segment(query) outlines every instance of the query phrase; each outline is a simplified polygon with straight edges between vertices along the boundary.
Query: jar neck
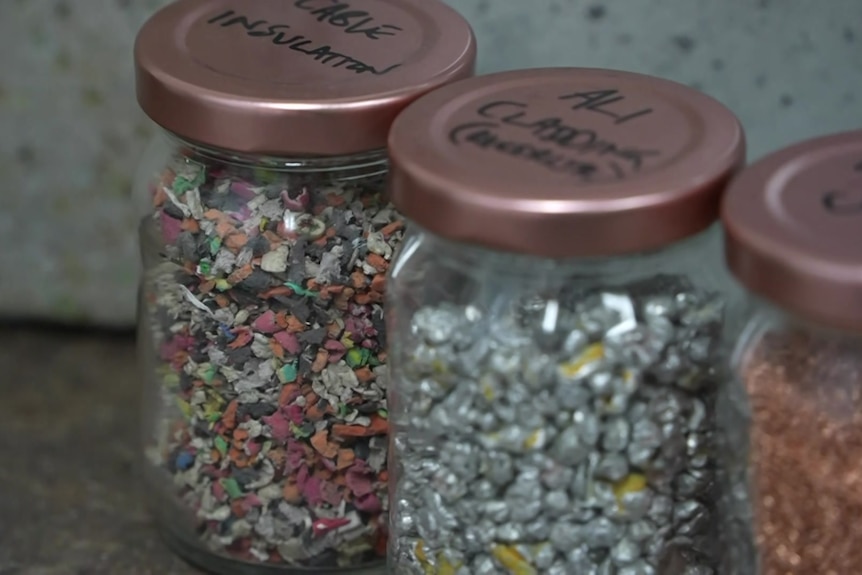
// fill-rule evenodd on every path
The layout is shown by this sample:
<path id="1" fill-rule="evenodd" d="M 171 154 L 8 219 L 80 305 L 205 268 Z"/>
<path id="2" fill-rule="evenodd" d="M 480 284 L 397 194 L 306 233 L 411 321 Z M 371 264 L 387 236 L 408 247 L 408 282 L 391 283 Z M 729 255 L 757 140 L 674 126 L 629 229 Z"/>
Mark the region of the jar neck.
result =
<path id="1" fill-rule="evenodd" d="M 749 311 L 748 315 L 749 319 L 746 329 L 752 334 L 770 331 L 795 331 L 815 334 L 823 338 L 855 338 L 862 341 L 862 329 L 852 329 L 833 326 L 779 305 L 772 301 L 752 292 L 746 290 L 746 307 Z"/>
<path id="2" fill-rule="evenodd" d="M 720 251 L 720 227 L 717 223 L 688 238 L 653 251 L 596 257 L 583 257 L 564 259 L 543 258 L 527 255 L 498 251 L 480 246 L 449 240 L 420 228 L 411 222 L 412 233 L 420 237 L 420 241 L 428 244 L 436 259 L 445 265 L 470 271 L 480 270 L 495 277 L 514 279 L 527 276 L 542 277 L 574 278 L 600 275 L 612 281 L 624 281 L 653 273 L 667 273 L 674 272 L 686 275 L 698 274 L 706 276 L 721 268 Z"/>
<path id="3" fill-rule="evenodd" d="M 330 156 L 290 156 L 255 154 L 249 154 L 213 147 L 197 142 L 187 140 L 171 132 L 162 130 L 163 137 L 167 138 L 176 149 L 184 150 L 184 154 L 203 163 L 217 163 L 242 168 L 261 169 L 277 172 L 328 174 L 343 180 L 371 177 L 384 174 L 388 171 L 388 156 L 385 149 L 371 150 L 348 155 Z"/>

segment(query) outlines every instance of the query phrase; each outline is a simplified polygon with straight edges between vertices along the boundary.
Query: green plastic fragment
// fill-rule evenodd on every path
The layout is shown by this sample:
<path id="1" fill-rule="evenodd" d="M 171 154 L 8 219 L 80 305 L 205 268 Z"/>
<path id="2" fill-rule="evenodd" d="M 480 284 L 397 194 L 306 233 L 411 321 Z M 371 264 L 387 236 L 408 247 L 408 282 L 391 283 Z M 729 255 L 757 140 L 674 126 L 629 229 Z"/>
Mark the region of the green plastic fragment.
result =
<path id="1" fill-rule="evenodd" d="M 282 383 L 290 383 L 294 382 L 297 378 L 297 366 L 294 364 L 286 364 L 279 371 L 279 378 Z"/>
<path id="2" fill-rule="evenodd" d="M 269 169 L 262 167 L 258 167 L 253 170 L 255 179 L 261 183 L 265 184 L 269 184 L 275 182 L 278 177 L 278 172 L 274 170 Z"/>
<path id="3" fill-rule="evenodd" d="M 338 409 L 338 413 L 339 417 L 343 417 L 342 418 L 346 416 L 350 410 L 349 406 L 345 404 L 339 404 Z"/>
<path id="4" fill-rule="evenodd" d="M 311 433 L 304 430 L 302 428 L 291 422 L 290 425 L 290 429 L 293 434 L 296 438 L 307 438 L 311 436 Z"/>
<path id="5" fill-rule="evenodd" d="M 214 255 L 218 252 L 222 244 L 222 240 L 219 236 L 215 236 L 210 240 L 209 245 L 210 253 Z"/>
<path id="6" fill-rule="evenodd" d="M 181 195 L 185 193 L 189 190 L 195 187 L 192 182 L 182 177 L 177 176 L 174 180 L 172 187 L 172 191 L 177 195 Z"/>
<path id="7" fill-rule="evenodd" d="M 388 410 L 386 409 L 381 409 L 377 412 L 379 416 L 385 419 L 388 419 Z"/>
<path id="8" fill-rule="evenodd" d="M 220 279 L 215 281 L 215 288 L 220 291 L 225 291 L 231 288 L 232 287 L 230 283 L 225 279 Z"/>
<path id="9" fill-rule="evenodd" d="M 298 295 L 306 297 L 317 297 L 317 293 L 313 291 L 303 287 L 296 283 L 292 282 L 285 282 L 285 286 L 290 288 Z"/>
<path id="10" fill-rule="evenodd" d="M 192 409 L 190 404 L 186 401 L 177 397 L 176 401 L 178 406 L 180 410 L 187 419 L 192 419 Z"/>
<path id="11" fill-rule="evenodd" d="M 231 478 L 225 478 L 220 480 L 221 485 L 225 490 L 228 495 L 231 499 L 236 499 L 242 497 L 244 494 L 239 484 L 235 479 Z"/>
<path id="12" fill-rule="evenodd" d="M 196 371 L 196 375 L 203 381 L 208 384 L 212 382 L 216 374 L 216 367 L 208 362 L 204 362 L 206 363 L 201 363 Z"/>
<path id="13" fill-rule="evenodd" d="M 354 347 L 348 351 L 344 359 L 351 368 L 357 368 L 366 365 L 370 359 L 371 353 L 367 348 L 360 348 Z"/>
<path id="14" fill-rule="evenodd" d="M 228 444 L 226 440 L 221 436 L 217 436 L 214 441 L 215 447 L 223 457 L 227 453 L 228 449 Z"/>
<path id="15" fill-rule="evenodd" d="M 371 367 L 376 367 L 382 365 L 381 361 L 380 360 L 376 355 L 372 355 L 369 360 L 368 365 Z"/>
<path id="16" fill-rule="evenodd" d="M 201 260 L 198 265 L 196 272 L 200 275 L 204 277 L 208 277 L 211 273 L 212 269 L 212 263 L 208 260 Z"/>
<path id="17" fill-rule="evenodd" d="M 191 160 L 186 160 L 187 164 L 195 168 L 194 173 L 194 177 L 190 179 L 184 176 L 176 176 L 172 184 L 172 190 L 176 195 L 181 195 L 192 189 L 197 188 L 205 181 L 205 167 L 199 163 Z M 191 170 L 182 170 L 185 171 L 191 172 Z"/>

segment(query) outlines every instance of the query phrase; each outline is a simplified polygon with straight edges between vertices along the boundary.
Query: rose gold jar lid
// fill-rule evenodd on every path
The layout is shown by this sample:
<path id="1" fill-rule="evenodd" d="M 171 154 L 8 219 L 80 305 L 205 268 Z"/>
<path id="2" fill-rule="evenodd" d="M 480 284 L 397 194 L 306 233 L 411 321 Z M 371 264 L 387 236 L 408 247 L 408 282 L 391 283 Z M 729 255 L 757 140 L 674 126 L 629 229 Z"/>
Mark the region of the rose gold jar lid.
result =
<path id="1" fill-rule="evenodd" d="M 428 94 L 410 106 L 394 123 L 389 139 L 392 199 L 401 212 L 424 228 L 446 238 L 501 250 L 555 258 L 617 255 L 659 248 L 705 229 L 717 219 L 720 196 L 729 177 L 744 161 L 744 134 L 735 115 L 712 98 L 677 83 L 638 74 L 595 69 L 549 68 L 506 72 L 465 80 Z"/>
<path id="2" fill-rule="evenodd" d="M 234 0 L 179 0 L 158 11 L 140 30 L 135 47 L 138 102 L 146 113 L 158 124 L 181 137 L 207 145 L 243 153 L 289 155 L 342 155 L 384 148 L 389 127 L 397 114 L 410 102 L 430 89 L 472 75 L 475 61 L 475 40 L 469 24 L 455 11 L 439 0 L 255 0 L 251 3 Z"/>
<path id="3" fill-rule="evenodd" d="M 779 306 L 805 317 L 837 328 L 862 329 L 862 131 L 855 131 L 810 140 L 771 154 L 743 172 L 731 186 L 724 201 L 722 212 L 725 234 L 726 257 L 729 268 L 739 281 L 750 290 Z"/>

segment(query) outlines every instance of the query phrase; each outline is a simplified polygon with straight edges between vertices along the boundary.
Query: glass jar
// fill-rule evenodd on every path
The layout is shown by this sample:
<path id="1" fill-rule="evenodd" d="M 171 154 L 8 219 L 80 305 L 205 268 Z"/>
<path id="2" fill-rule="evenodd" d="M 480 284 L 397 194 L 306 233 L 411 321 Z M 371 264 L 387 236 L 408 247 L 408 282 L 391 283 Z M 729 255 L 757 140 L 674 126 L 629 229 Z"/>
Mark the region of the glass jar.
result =
<path id="1" fill-rule="evenodd" d="M 179 0 L 155 14 L 143 27 L 136 42 L 137 91 L 141 107 L 165 131 L 151 146 L 138 179 L 136 198 L 141 210 L 140 235 L 144 265 L 139 304 L 140 348 L 146 386 L 144 421 L 144 472 L 150 505 L 169 543 L 185 557 L 214 573 L 381 572 L 386 547 L 387 407 L 386 339 L 382 303 L 386 271 L 403 235 L 403 222 L 385 197 L 386 137 L 392 120 L 407 103 L 433 88 L 472 74 L 476 47 L 470 26 L 456 12 L 437 1 L 368 0 L 355 7 L 312 0 L 261 0 L 242 6 L 222 0 Z"/>
<path id="2" fill-rule="evenodd" d="M 750 292 L 753 311 L 736 345 L 732 364 L 749 397 L 751 432 L 749 459 L 750 493 L 761 573 L 771 575 L 790 573 L 857 573 L 862 559 L 856 521 L 862 511 L 862 480 L 858 462 L 862 450 L 862 251 L 862 130 L 810 140 L 770 155 L 744 172 L 729 190 L 722 213 L 726 228 L 726 258 L 732 274 Z"/>
<path id="3" fill-rule="evenodd" d="M 396 121 L 390 134 L 391 198 L 410 223 L 405 241 L 390 270 L 387 294 L 390 382 L 390 572 L 398 575 L 431 573 L 498 574 L 731 574 L 745 561 L 727 551 L 723 503 L 730 488 L 722 474 L 725 433 L 717 410 L 726 389 L 724 332 L 729 310 L 715 232 L 719 198 L 729 177 L 744 161 L 744 136 L 737 118 L 719 103 L 682 85 L 637 74 L 590 69 L 555 68 L 509 72 L 461 81 L 417 100 Z"/>

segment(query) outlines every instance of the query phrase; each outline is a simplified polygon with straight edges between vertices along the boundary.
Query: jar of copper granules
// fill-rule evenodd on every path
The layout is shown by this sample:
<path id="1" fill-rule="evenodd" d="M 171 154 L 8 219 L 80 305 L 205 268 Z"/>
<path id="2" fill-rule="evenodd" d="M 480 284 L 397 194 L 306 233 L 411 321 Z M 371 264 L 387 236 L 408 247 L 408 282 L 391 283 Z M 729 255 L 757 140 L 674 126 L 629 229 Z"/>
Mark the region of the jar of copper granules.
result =
<path id="1" fill-rule="evenodd" d="M 382 304 L 386 272 L 403 236 L 402 221 L 384 196 L 387 134 L 392 120 L 408 103 L 431 89 L 473 74 L 475 41 L 468 22 L 437 0 L 255 0 L 179 0 L 156 13 L 141 29 L 134 49 L 140 107 L 165 130 L 150 149 L 137 185 L 144 270 L 140 299 L 140 343 L 147 384 L 144 440 L 147 488 L 154 512 L 170 543 L 187 558 L 218 574 L 291 573 L 311 569 L 326 573 L 382 565 L 386 547 L 388 413 L 385 329 Z"/>
<path id="2" fill-rule="evenodd" d="M 389 271 L 390 418 L 392 431 L 390 568 L 394 574 L 545 575 L 727 575 L 734 572 L 724 542 L 727 532 L 721 503 L 729 490 L 721 470 L 724 430 L 716 408 L 726 390 L 723 335 L 728 311 L 718 242 L 711 240 L 723 187 L 745 157 L 743 131 L 732 113 L 713 99 L 679 84 L 638 74 L 590 69 L 557 68 L 508 72 L 465 80 L 421 98 L 396 119 L 389 141 L 392 162 L 391 197 L 411 224 L 402 249 Z"/>
<path id="3" fill-rule="evenodd" d="M 862 130 L 811 140 L 770 155 L 742 174 L 729 190 L 723 209 L 727 263 L 738 281 L 750 291 L 756 308 L 736 348 L 733 363 L 749 394 L 751 418 L 750 473 L 752 501 L 761 568 L 764 575 L 849 575 L 862 570 L 862 532 L 857 524 L 862 511 L 862 472 L 858 461 L 862 455 L 862 172 Z"/>

